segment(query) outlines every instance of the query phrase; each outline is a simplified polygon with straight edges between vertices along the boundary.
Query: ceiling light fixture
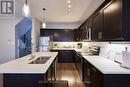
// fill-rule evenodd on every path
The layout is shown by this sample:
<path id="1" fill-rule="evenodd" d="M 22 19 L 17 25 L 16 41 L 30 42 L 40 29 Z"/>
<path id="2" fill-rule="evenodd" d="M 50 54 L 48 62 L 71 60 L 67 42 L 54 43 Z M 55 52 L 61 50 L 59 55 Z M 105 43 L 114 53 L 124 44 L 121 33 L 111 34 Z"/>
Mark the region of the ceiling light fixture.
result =
<path id="1" fill-rule="evenodd" d="M 68 0 L 67 3 L 70 4 L 71 2 L 72 1 Z"/>
<path id="2" fill-rule="evenodd" d="M 70 13 L 71 11 L 72 5 L 71 4 L 71 0 L 67 0 L 67 5 L 68 7 L 67 12 Z"/>
<path id="3" fill-rule="evenodd" d="M 42 28 L 46 28 L 46 25 L 45 14 L 46 9 L 45 8 L 41 9 L 43 10 L 43 17 Z"/>
<path id="4" fill-rule="evenodd" d="M 68 8 L 71 8 L 71 5 L 68 5 Z"/>
<path id="5" fill-rule="evenodd" d="M 26 18 L 27 17 L 30 15 L 30 8 L 27 0 L 25 1 L 22 11 L 23 9 L 23 14 Z"/>

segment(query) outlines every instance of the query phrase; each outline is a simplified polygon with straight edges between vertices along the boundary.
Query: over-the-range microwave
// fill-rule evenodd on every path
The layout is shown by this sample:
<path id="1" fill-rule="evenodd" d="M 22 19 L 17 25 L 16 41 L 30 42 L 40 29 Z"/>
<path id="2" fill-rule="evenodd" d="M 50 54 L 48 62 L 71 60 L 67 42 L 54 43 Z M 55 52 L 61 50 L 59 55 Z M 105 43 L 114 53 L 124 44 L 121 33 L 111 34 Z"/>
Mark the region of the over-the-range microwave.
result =
<path id="1" fill-rule="evenodd" d="M 86 34 L 86 39 L 83 39 L 84 42 L 91 41 L 92 39 L 92 35 L 91 37 L 92 33 L 91 28 L 88 28 Z"/>

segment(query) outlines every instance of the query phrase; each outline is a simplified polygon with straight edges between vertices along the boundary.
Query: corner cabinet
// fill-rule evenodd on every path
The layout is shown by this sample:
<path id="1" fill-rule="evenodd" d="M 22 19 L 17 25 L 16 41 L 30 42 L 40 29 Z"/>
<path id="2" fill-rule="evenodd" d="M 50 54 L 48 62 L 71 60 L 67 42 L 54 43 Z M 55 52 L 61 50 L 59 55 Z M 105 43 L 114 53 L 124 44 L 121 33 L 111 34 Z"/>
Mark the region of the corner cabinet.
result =
<path id="1" fill-rule="evenodd" d="M 61 50 L 63 49 L 59 50 L 53 50 L 52 48 L 51 52 L 58 52 L 58 63 L 74 63 L 75 61 L 74 50 Z"/>

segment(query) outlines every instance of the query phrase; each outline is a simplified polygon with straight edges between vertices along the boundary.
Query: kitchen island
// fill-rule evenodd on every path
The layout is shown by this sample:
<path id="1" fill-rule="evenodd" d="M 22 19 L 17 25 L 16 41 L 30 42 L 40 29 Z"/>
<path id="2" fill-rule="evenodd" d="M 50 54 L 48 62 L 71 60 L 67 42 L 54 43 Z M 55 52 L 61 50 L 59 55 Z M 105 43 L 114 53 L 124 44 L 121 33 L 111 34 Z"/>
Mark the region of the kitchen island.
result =
<path id="1" fill-rule="evenodd" d="M 35 53 L 34 53 L 30 55 L 24 56 L 26 57 L 19 58 L 15 60 L 13 60 L 4 64 L 0 65 L 0 73 L 3 74 L 3 87 L 43 87 L 44 80 L 45 81 L 47 81 L 50 76 L 51 81 L 52 80 L 55 80 L 55 73 L 56 73 L 55 71 L 56 61 L 58 53 L 59 52 L 37 52 Z M 38 61 L 38 62 L 36 61 L 37 59 Z"/>

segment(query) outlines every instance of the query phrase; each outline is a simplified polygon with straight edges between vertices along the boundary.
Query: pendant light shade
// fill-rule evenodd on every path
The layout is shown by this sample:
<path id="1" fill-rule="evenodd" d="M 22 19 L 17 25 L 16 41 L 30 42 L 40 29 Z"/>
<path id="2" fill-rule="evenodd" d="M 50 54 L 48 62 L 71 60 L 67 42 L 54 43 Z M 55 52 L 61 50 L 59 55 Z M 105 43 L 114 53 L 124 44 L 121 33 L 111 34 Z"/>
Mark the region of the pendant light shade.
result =
<path id="1" fill-rule="evenodd" d="M 27 0 L 25 1 L 22 11 L 23 9 L 23 14 L 26 18 L 27 17 L 30 15 L 30 8 L 28 3 Z"/>
<path id="2" fill-rule="evenodd" d="M 43 8 L 42 11 L 43 9 L 43 17 L 42 28 L 46 28 L 46 24 L 45 15 L 45 10 L 47 9 Z"/>
<path id="3" fill-rule="evenodd" d="M 42 24 L 42 28 L 46 28 L 46 23 L 44 21 Z"/>

